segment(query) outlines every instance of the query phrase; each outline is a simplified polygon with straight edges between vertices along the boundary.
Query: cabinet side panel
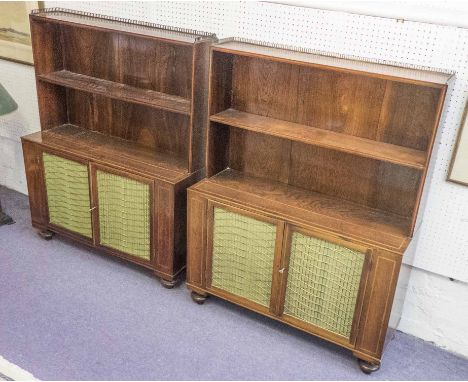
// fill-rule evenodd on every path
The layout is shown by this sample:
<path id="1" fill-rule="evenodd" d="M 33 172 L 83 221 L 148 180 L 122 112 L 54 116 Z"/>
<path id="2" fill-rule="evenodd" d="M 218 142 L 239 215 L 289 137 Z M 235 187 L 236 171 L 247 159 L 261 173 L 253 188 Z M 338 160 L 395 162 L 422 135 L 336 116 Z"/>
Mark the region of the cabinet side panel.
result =
<path id="1" fill-rule="evenodd" d="M 41 126 L 42 131 L 49 129 L 68 122 L 67 111 L 67 104 L 66 89 L 62 87 L 40 81 L 37 81 L 37 86 L 38 102 Z"/>
<path id="2" fill-rule="evenodd" d="M 60 29 L 59 25 L 38 20 L 34 20 L 31 16 L 30 20 L 31 36 L 35 70 L 36 74 L 45 74 L 63 69 L 63 62 L 62 45 L 60 39 Z"/>
<path id="3" fill-rule="evenodd" d="M 33 143 L 23 140 L 22 143 L 24 160 L 27 182 L 31 217 L 33 224 L 42 225 L 47 225 L 47 207 L 45 193 L 45 186 L 43 173 L 42 156 L 42 151 L 39 146 Z"/>
<path id="4" fill-rule="evenodd" d="M 211 57 L 209 87 L 209 115 L 218 113 L 231 107 L 232 89 L 232 75 L 233 59 L 231 55 L 213 51 Z M 229 127 L 212 122 L 208 124 L 206 148 L 206 154 L 207 177 L 212 176 L 221 171 L 228 165 L 229 131 Z"/>
<path id="5" fill-rule="evenodd" d="M 198 197 L 189 191 L 188 194 L 188 219 L 187 236 L 188 240 L 187 245 L 187 282 L 201 287 L 205 286 L 204 269 L 206 249 L 206 245 L 207 203 L 206 199 Z"/>
<path id="6" fill-rule="evenodd" d="M 171 273 L 173 272 L 174 234 L 174 189 L 170 186 L 156 182 L 155 193 L 155 203 L 156 207 L 155 216 L 157 220 L 155 226 L 157 230 L 155 233 L 157 240 L 156 265 L 161 272 Z"/>
<path id="7" fill-rule="evenodd" d="M 174 188 L 174 264 L 174 273 L 178 272 L 185 267 L 187 256 L 187 188 L 203 178 L 204 176 L 204 170 L 199 171 L 191 174 L 191 176 L 179 183 Z"/>
<path id="8" fill-rule="evenodd" d="M 372 256 L 372 266 L 365 293 L 363 311 L 359 325 L 359 330 L 356 345 L 356 350 L 363 352 L 375 357 L 380 358 L 385 340 L 390 314 L 401 262 L 401 256 L 376 252 Z"/>
<path id="9" fill-rule="evenodd" d="M 189 171 L 192 172 L 205 167 L 205 146 L 208 109 L 208 76 L 209 54 L 209 43 L 200 43 L 195 45 L 194 49 L 193 64 L 192 101 L 191 140 L 189 160 Z"/>

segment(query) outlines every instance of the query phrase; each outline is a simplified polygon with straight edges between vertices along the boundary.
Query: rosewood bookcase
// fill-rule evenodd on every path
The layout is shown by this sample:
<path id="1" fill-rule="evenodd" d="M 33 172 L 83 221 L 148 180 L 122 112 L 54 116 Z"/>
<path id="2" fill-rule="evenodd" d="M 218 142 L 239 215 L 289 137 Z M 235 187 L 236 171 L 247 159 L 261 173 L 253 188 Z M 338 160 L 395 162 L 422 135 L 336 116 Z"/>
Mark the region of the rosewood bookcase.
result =
<path id="1" fill-rule="evenodd" d="M 430 157 L 449 79 L 447 74 L 325 56 L 255 44 L 232 39 L 212 46 L 207 151 L 207 178 L 188 189 L 188 267 L 187 284 L 196 302 L 203 303 L 208 294 L 217 296 L 330 341 L 352 351 L 364 372 L 369 373 L 379 368 L 402 257 L 412 237 Z"/>
<path id="2" fill-rule="evenodd" d="M 186 188 L 204 176 L 204 136 L 207 114 L 207 96 L 209 48 L 216 37 L 211 34 L 59 9 L 46 9 L 32 12 L 30 20 L 41 126 L 41 131 L 22 138 L 24 156 L 33 226 L 47 239 L 58 233 L 107 253 L 118 256 L 153 270 L 166 287 L 173 287 L 185 265 L 186 249 Z"/>

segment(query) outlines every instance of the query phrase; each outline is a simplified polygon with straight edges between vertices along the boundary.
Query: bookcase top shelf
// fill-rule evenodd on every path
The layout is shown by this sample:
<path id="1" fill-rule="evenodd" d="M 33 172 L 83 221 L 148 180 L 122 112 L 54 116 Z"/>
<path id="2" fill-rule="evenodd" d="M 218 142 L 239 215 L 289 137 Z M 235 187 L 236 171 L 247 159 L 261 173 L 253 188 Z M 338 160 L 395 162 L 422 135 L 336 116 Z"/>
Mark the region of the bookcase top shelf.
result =
<path id="1" fill-rule="evenodd" d="M 384 161 L 421 170 L 425 169 L 426 157 L 426 152 L 405 147 L 358 137 L 317 128 L 310 126 L 294 123 L 240 111 L 231 108 L 209 117 L 211 121 L 220 123 L 251 131 L 265 134 L 313 145 Z"/>
<path id="2" fill-rule="evenodd" d="M 227 39 L 218 43 L 213 46 L 213 50 L 216 51 L 251 57 L 265 58 L 269 60 L 290 62 L 289 63 L 306 65 L 329 70 L 333 70 L 379 77 L 400 82 L 409 82 L 424 86 L 443 87 L 448 83 L 453 74 L 423 69 L 412 68 L 347 58 L 343 58 L 299 50 L 287 49 L 271 46 L 267 44 L 258 44 L 251 42 L 246 42 L 241 39 Z"/>
<path id="3" fill-rule="evenodd" d="M 90 93 L 102 95 L 111 98 L 133 103 L 140 104 L 187 115 L 191 114 L 191 100 L 181 97 L 151 90 L 139 88 L 124 84 L 97 78 L 65 70 L 62 70 L 50 73 L 38 75 L 38 79 L 50 83 Z"/>
<path id="4" fill-rule="evenodd" d="M 151 38 L 156 38 L 166 40 L 171 40 L 178 43 L 193 44 L 201 40 L 210 39 L 216 39 L 215 35 L 211 33 L 182 28 L 173 27 L 145 22 L 100 15 L 60 8 L 48 8 L 35 10 L 31 13 L 31 17 L 35 19 L 40 19 L 55 23 L 66 24 L 118 32 L 129 34 L 133 34 Z"/>

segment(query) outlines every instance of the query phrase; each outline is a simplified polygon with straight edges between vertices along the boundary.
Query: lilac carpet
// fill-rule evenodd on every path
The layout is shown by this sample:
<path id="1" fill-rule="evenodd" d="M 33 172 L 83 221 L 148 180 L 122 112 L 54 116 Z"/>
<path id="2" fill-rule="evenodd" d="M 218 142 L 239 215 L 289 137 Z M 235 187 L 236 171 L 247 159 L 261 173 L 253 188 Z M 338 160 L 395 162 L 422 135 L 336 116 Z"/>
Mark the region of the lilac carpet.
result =
<path id="1" fill-rule="evenodd" d="M 188 380 L 238 379 L 273 380 L 354 380 L 359 379 L 382 380 L 468 380 L 468 361 L 415 338 L 398 332 L 387 347 L 381 370 L 368 377 L 361 373 L 354 358 L 348 351 L 213 297 L 200 307 L 193 303 L 184 285 L 172 290 L 164 289 L 150 273 L 122 261 L 98 254 L 58 237 L 49 242 L 42 240 L 31 227 L 27 199 L 24 195 L 0 187 L 0 197 L 6 211 L 18 222 L 14 225 L 0 227 L 0 355 L 41 379 L 86 380 Z"/>

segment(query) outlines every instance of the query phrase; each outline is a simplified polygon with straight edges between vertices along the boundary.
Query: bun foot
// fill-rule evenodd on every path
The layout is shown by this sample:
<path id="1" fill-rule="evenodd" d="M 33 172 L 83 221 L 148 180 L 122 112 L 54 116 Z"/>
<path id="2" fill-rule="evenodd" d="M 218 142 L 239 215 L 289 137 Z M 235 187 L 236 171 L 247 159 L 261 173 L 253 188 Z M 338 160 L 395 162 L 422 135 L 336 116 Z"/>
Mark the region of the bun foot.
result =
<path id="1" fill-rule="evenodd" d="M 358 360 L 359 366 L 362 372 L 366 374 L 370 374 L 378 370 L 379 370 L 380 366 L 379 364 L 375 364 L 359 359 Z"/>
<path id="2" fill-rule="evenodd" d="M 160 278 L 160 282 L 165 288 L 170 289 L 174 288 L 177 283 L 178 283 L 178 279 L 172 280 L 171 281 Z"/>
<path id="3" fill-rule="evenodd" d="M 38 232 L 39 236 L 45 240 L 51 240 L 53 238 L 54 234 L 54 233 L 48 230 L 43 230 Z"/>
<path id="4" fill-rule="evenodd" d="M 207 297 L 206 295 L 202 295 L 196 292 L 192 291 L 191 293 L 191 297 L 194 302 L 200 305 L 204 304 L 205 301 Z"/>

